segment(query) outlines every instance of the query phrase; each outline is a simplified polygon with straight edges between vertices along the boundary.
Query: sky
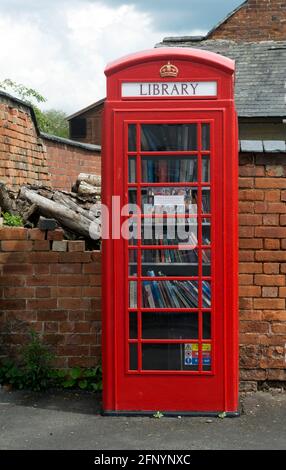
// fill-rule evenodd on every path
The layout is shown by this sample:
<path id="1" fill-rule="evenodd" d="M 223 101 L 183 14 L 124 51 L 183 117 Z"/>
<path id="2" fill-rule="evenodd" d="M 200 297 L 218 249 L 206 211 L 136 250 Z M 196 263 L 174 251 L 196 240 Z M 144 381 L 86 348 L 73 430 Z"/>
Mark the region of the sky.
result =
<path id="1" fill-rule="evenodd" d="M 0 81 L 7 78 L 35 89 L 47 99 L 42 109 L 60 109 L 69 114 L 79 110 L 105 96 L 105 81 L 104 68 L 108 62 L 130 53 L 151 48 L 165 37 L 173 36 L 205 34 L 231 11 L 243 2 L 243 0 L 69 0 L 0 0 Z"/>

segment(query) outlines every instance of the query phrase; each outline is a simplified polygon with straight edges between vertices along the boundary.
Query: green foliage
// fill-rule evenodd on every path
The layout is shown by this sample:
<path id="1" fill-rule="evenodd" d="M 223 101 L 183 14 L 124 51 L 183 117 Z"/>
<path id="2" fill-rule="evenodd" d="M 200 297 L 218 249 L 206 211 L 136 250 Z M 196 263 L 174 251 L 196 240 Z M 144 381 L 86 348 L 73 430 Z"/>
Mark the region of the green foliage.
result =
<path id="1" fill-rule="evenodd" d="M 10 384 L 17 389 L 27 389 L 35 391 L 40 391 L 48 388 L 50 382 L 51 362 L 54 357 L 49 350 L 47 346 L 43 343 L 38 334 L 31 330 L 29 342 L 23 347 L 21 351 L 19 363 L 13 361 L 8 359 L 3 361 L 0 367 L 0 384 Z"/>
<path id="2" fill-rule="evenodd" d="M 157 419 L 162 419 L 160 418 L 164 417 L 163 413 L 162 413 L 159 411 L 157 411 L 157 412 L 153 414 L 153 417 Z"/>
<path id="3" fill-rule="evenodd" d="M 89 391 L 102 391 L 102 370 L 100 365 L 96 366 L 98 367 L 93 368 L 85 369 L 78 367 L 73 368 L 70 370 L 65 371 L 61 370 L 53 371 L 54 375 L 54 379 L 57 386 L 61 388 L 70 389 L 79 389 Z"/>
<path id="4" fill-rule="evenodd" d="M 29 88 L 22 84 L 19 84 L 15 82 L 10 79 L 5 79 L 4 81 L 0 82 L 0 88 L 6 91 L 11 91 L 24 101 L 33 106 L 34 105 L 33 101 L 37 101 L 35 102 L 40 103 L 46 102 L 46 99 L 39 93 L 35 90 L 31 88 Z"/>
<path id="5" fill-rule="evenodd" d="M 46 98 L 39 93 L 37 91 L 22 84 L 18 84 L 10 79 L 6 79 L 0 83 L 0 89 L 12 93 L 25 102 L 33 107 L 39 128 L 43 132 L 53 134 L 60 137 L 68 137 L 68 123 L 66 119 L 67 115 L 62 111 L 53 109 L 46 111 L 42 111 L 38 106 L 38 104 L 46 102 Z"/>
<path id="6" fill-rule="evenodd" d="M 24 387 L 34 391 L 39 391 L 48 388 L 50 381 L 51 363 L 55 356 L 50 351 L 47 345 L 44 344 L 37 333 L 31 330 L 29 342 L 24 346 L 22 350 Z"/>
<path id="7" fill-rule="evenodd" d="M 62 111 L 54 109 L 50 109 L 41 113 L 45 116 L 45 121 L 42 125 L 41 130 L 44 132 L 55 135 L 60 137 L 67 138 L 69 137 L 69 132 L 67 119 L 67 114 Z"/>
<path id="8" fill-rule="evenodd" d="M 82 368 L 78 367 L 68 370 L 60 370 L 51 368 L 51 363 L 54 358 L 47 345 L 44 344 L 39 336 L 36 332 L 31 331 L 29 341 L 22 349 L 19 364 L 9 359 L 3 361 L 0 366 L 0 384 L 10 384 L 16 389 L 25 389 L 35 391 L 42 391 L 50 388 L 71 389 L 79 389 L 89 391 L 102 391 L 102 370 L 100 365 L 94 368 Z"/>
<path id="9" fill-rule="evenodd" d="M 8 359 L 3 361 L 0 368 L 0 384 L 2 385 L 7 384 L 11 384 L 14 388 L 18 389 L 22 389 L 24 385 L 23 380 L 23 372 L 14 362 L 14 361 Z"/>
<path id="10" fill-rule="evenodd" d="M 2 216 L 4 220 L 4 225 L 16 227 L 23 226 L 23 222 L 22 218 L 18 215 L 13 215 L 8 212 L 4 212 L 3 211 Z"/>

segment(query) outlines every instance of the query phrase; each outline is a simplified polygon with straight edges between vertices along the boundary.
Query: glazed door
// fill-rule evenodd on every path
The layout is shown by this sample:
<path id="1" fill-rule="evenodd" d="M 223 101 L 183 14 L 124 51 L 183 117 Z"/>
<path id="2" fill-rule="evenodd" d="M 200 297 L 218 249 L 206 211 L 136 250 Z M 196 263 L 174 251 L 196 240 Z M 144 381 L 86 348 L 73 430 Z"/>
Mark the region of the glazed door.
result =
<path id="1" fill-rule="evenodd" d="M 115 297 L 115 410 L 148 411 L 154 410 L 171 411 L 224 411 L 224 349 L 223 234 L 223 138 L 221 112 L 174 111 L 161 114 L 154 112 L 137 113 L 123 113 L 116 116 L 115 125 L 117 140 L 116 152 L 118 164 L 117 193 L 122 196 L 122 221 L 125 228 L 124 236 L 116 242 Z"/>

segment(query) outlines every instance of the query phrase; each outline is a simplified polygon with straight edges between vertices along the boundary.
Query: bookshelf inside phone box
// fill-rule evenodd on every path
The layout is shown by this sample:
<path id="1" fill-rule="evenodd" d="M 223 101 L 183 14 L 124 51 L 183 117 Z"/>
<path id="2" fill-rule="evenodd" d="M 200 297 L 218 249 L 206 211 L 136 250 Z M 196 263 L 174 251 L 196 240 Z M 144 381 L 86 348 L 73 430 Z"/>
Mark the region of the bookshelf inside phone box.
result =
<path id="1" fill-rule="evenodd" d="M 237 231 L 237 122 L 234 100 L 234 64 L 231 60 L 209 52 L 192 49 L 170 48 L 137 53 L 107 65 L 107 97 L 104 110 L 103 167 L 103 202 L 107 208 L 103 246 L 103 363 L 104 395 L 103 406 L 105 414 L 151 413 L 157 410 L 167 413 L 214 414 L 225 412 L 232 417 L 238 413 L 238 340 L 237 275 L 238 252 Z"/>

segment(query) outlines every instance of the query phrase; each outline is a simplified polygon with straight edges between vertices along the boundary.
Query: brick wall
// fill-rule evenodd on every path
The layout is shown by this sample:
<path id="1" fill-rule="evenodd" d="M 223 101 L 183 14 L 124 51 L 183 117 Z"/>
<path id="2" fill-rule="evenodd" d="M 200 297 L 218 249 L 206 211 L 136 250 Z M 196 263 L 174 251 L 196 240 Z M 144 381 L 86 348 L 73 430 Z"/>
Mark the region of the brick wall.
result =
<path id="1" fill-rule="evenodd" d="M 256 381 L 269 380 L 273 381 L 286 380 L 285 358 L 286 348 L 286 314 L 285 309 L 286 287 L 285 279 L 286 267 L 286 154 L 240 154 L 240 161 L 240 306 L 241 378 L 256 387 Z"/>
<path id="2" fill-rule="evenodd" d="M 93 173 L 99 175 L 101 174 L 101 160 L 100 153 L 77 147 L 73 145 L 52 141 L 49 139 L 44 139 L 47 150 L 47 166 L 51 175 L 51 187 L 58 189 L 67 190 L 69 191 L 76 180 L 79 173 Z"/>
<path id="3" fill-rule="evenodd" d="M 83 249 L 82 242 L 68 242 L 68 252 L 54 251 L 61 248 L 52 244 L 51 238 L 62 237 L 58 232 L 47 233 L 47 237 L 37 229 L 0 229 L 1 252 L 0 305 L 2 313 L 0 318 L 2 335 L 13 348 L 20 345 L 25 337 L 27 327 L 31 325 L 44 334 L 45 339 L 56 347 L 59 366 L 92 365 L 97 362 L 100 354 L 100 327 L 101 323 L 100 298 L 100 254 L 96 252 L 73 251 Z M 240 158 L 240 343 L 240 363 L 242 387 L 246 389 L 256 389 L 258 381 L 286 381 L 285 357 L 286 333 L 286 313 L 285 309 L 286 289 L 286 154 L 251 154 L 241 153 Z"/>
<path id="4" fill-rule="evenodd" d="M 237 41 L 252 41 L 275 40 L 285 40 L 286 36 L 286 4 L 285 0 L 248 0 L 248 2 L 232 16 L 223 23 L 208 36 L 209 39 L 227 39 Z"/>
<path id="5" fill-rule="evenodd" d="M 42 142 L 38 137 L 34 122 L 33 117 L 29 108 L 18 103 L 2 97 L 0 104 L 0 179 L 15 189 L 24 184 L 42 184 L 49 185 L 50 181 L 49 171 L 47 167 L 46 156 L 46 152 Z"/>
<path id="6" fill-rule="evenodd" d="M 52 346 L 57 356 L 56 365 L 60 367 L 71 367 L 75 366 L 90 367 L 98 363 L 100 355 L 100 338 L 101 334 L 100 309 L 101 276 L 100 253 L 95 251 L 84 251 L 84 241 L 61 241 L 63 231 L 43 232 L 38 229 L 10 228 L 1 228 L 0 233 L 1 246 L 0 259 L 0 354 L 15 354 L 26 340 L 28 331 L 32 328 L 42 334 L 45 341 Z"/>
<path id="7" fill-rule="evenodd" d="M 70 190 L 80 172 L 100 174 L 100 153 L 91 146 L 81 147 L 76 143 L 53 136 L 46 136 L 38 131 L 35 117 L 31 108 L 24 103 L 0 91 L 0 181 L 4 182 L 13 190 L 17 191 L 21 185 L 30 184 L 51 186 L 56 189 Z"/>

